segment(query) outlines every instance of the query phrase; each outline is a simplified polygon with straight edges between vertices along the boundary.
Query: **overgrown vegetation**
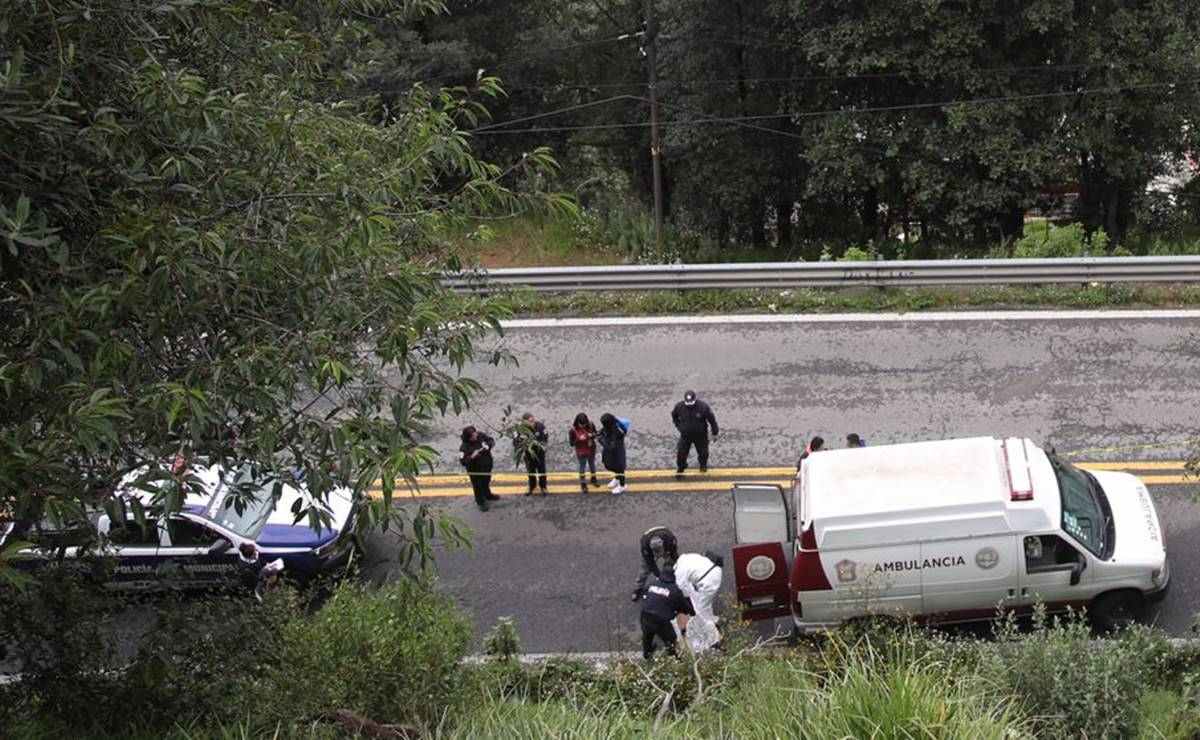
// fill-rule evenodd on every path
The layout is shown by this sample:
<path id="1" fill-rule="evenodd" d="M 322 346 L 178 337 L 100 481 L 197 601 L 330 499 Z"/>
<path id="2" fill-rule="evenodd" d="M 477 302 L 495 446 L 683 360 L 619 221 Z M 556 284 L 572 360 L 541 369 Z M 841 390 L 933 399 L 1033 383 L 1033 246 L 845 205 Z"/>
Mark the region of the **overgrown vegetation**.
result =
<path id="1" fill-rule="evenodd" d="M 64 617 L 44 625 L 18 619 L 2 637 L 24 643 L 70 621 L 79 630 L 67 649 L 26 665 L 26 681 L 0 688 L 0 721 L 8 737 L 326 738 L 364 732 L 447 738 L 865 738 L 1192 738 L 1200 724 L 1200 655 L 1194 648 L 1173 646 L 1160 632 L 1139 627 L 1098 642 L 1081 618 L 1051 621 L 1040 615 L 1020 630 L 1013 620 L 1000 621 L 992 637 L 979 639 L 884 623 L 855 626 L 791 647 L 753 643 L 744 628 L 729 624 L 728 653 L 594 664 L 565 658 L 526 664 L 513 659 L 519 640 L 510 623 L 493 630 L 503 644 L 488 661 L 465 661 L 471 627 L 452 604 L 426 584 L 409 581 L 374 589 L 347 581 L 322 604 L 306 603 L 288 589 L 270 593 L 264 602 L 202 598 L 162 604 L 155 621 L 130 638 L 138 649 L 119 661 L 98 641 L 84 638 L 106 624 L 113 611 L 82 584 L 52 584 Z"/>
<path id="2" fill-rule="evenodd" d="M 286 727 L 291 735 L 320 727 L 345 729 L 344 720 L 353 717 L 406 727 L 432 728 L 462 696 L 460 663 L 470 642 L 471 624 L 449 600 L 436 594 L 429 584 L 405 579 L 376 589 L 346 581 L 321 603 L 305 600 L 289 588 L 271 592 L 261 604 L 247 597 L 191 597 L 151 603 L 115 599 L 111 594 L 63 576 L 18 594 L 7 593 L 0 605 L 0 643 L 27 659 L 18 662 L 23 681 L 0 687 L 0 723 L 7 737 L 153 737 L 186 729 L 203 737 L 219 734 L 214 728 L 252 722 L 254 735 L 271 726 Z M 30 655 L 29 648 L 68 626 L 69 639 L 56 638 L 57 650 Z M 56 614 L 29 608 L 41 602 L 53 605 Z"/>
<path id="3" fill-rule="evenodd" d="M 849 4 L 838 0 L 678 0 L 655 3 L 658 23 L 657 68 L 664 202 L 670 236 L 662 258 L 687 247 L 736 254 L 742 245 L 816 260 L 827 245 L 836 256 L 848 245 L 917 257 L 956 251 L 974 257 L 1021 239 L 1022 215 L 1033 211 L 1070 217 L 1136 253 L 1141 242 L 1175 241 L 1200 224 L 1194 162 L 1200 92 L 1190 81 L 1199 65 L 1200 10 L 1192 0 L 1100 0 L 1089 2 L 971 0 L 952 7 L 920 0 Z M 566 166 L 556 180 L 607 223 L 621 222 L 626 241 L 644 244 L 652 190 L 646 37 L 639 34 L 648 8 L 644 1 L 497 0 L 484 4 L 462 0 L 444 17 L 408 26 L 394 57 L 380 67 L 381 86 L 471 84 L 480 68 L 500 74 L 513 93 L 493 107 L 494 119 L 474 134 L 479 145 L 502 160 L 538 145 L 552 145 Z"/>
<path id="4" fill-rule="evenodd" d="M 470 215 L 521 209 L 534 213 L 573 211 L 569 199 L 517 185 L 556 167 L 545 148 L 533 148 L 500 165 L 479 159 L 463 132 L 486 115 L 483 103 L 501 94 L 496 78 L 482 77 L 469 90 L 415 86 L 381 95 L 365 83 L 389 44 L 389 30 L 446 10 L 439 0 L 266 1 L 262 0 L 68 0 L 53 2 L 0 1 L 0 396 L 0 519 L 23 529 L 46 520 L 79 519 L 133 469 L 146 481 L 178 475 L 180 486 L 158 486 L 161 507 L 176 510 L 197 479 L 168 470 L 177 452 L 228 466 L 252 465 L 276 482 L 299 470 L 318 502 L 334 486 L 366 487 L 380 480 L 385 498 L 366 507 L 359 524 L 399 528 L 424 565 L 432 536 L 460 539 L 452 524 L 427 507 L 392 508 L 390 496 L 437 456 L 419 439 L 439 414 L 463 408 L 479 386 L 459 374 L 478 341 L 498 328 L 504 309 L 491 301 L 455 296 L 437 280 L 446 259 L 434 236 Z M 306 506 L 293 513 L 319 526 L 322 507 Z"/>
<path id="5" fill-rule="evenodd" d="M 668 225 L 661 248 L 656 245 L 648 214 L 628 209 L 606 214 L 587 207 L 570 216 L 529 216 L 474 222 L 441 235 L 450 250 L 464 262 L 490 268 L 585 265 L 790 261 L 850 261 L 924 259 L 1017 258 L 1053 258 L 1091 256 L 1155 256 L 1200 255 L 1200 224 L 1180 226 L 1166 233 L 1133 233 L 1120 245 L 1114 245 L 1102 228 L 1089 233 L 1080 221 L 1030 220 L 1016 239 L 995 242 L 931 244 L 915 241 L 885 240 L 862 243 L 815 240 L 810 248 L 776 249 L 739 244 L 720 245 Z"/>

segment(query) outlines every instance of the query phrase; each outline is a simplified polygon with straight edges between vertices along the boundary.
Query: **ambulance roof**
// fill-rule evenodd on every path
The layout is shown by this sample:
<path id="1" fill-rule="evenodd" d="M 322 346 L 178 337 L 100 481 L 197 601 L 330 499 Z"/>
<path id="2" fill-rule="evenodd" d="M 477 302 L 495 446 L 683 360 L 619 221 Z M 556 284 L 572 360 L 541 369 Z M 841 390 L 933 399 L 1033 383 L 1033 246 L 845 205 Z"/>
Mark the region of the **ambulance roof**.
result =
<path id="1" fill-rule="evenodd" d="M 1027 439 L 970 438 L 819 452 L 805 459 L 802 470 L 805 503 L 800 515 L 814 524 L 819 548 L 855 547 L 1053 529 L 1058 521 L 1060 505 L 1056 480 L 1045 454 Z M 1017 500 L 1027 492 L 1030 500 Z"/>

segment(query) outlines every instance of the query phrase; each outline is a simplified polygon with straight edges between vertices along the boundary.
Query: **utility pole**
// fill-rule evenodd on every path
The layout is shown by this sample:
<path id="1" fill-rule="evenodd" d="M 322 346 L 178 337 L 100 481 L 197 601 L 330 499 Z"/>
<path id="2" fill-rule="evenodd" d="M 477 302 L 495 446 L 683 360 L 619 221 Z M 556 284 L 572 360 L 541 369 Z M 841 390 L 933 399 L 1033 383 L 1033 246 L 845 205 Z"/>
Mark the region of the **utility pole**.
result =
<path id="1" fill-rule="evenodd" d="M 661 248 L 662 244 L 663 210 L 661 172 L 661 146 L 658 123 L 658 107 L 656 86 L 657 78 L 656 70 L 657 64 L 656 52 L 657 20 L 654 11 L 654 0 L 645 0 L 645 27 L 644 46 L 647 59 L 649 79 L 648 88 L 650 107 L 652 171 L 654 203 L 655 237 L 656 246 Z"/>

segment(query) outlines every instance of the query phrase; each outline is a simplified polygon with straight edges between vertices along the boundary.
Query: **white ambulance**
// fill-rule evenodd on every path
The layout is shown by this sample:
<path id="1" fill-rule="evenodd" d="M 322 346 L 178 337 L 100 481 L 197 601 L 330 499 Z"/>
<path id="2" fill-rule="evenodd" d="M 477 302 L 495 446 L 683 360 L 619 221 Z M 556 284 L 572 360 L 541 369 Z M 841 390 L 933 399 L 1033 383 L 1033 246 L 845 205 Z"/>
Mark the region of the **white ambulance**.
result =
<path id="1" fill-rule="evenodd" d="M 1128 473 L 1083 471 L 1025 439 L 983 437 L 819 452 L 806 458 L 790 492 L 774 485 L 734 484 L 735 542 L 733 557 L 737 596 L 749 620 L 791 616 L 799 632 L 816 631 L 867 615 L 896 614 L 938 624 L 993 619 L 1000 609 L 1026 613 L 1040 603 L 1050 611 L 1084 607 L 1102 629 L 1127 624 L 1139 616 L 1145 603 L 1164 597 L 1170 578 L 1162 529 L 1152 500 L 1142 481 Z"/>

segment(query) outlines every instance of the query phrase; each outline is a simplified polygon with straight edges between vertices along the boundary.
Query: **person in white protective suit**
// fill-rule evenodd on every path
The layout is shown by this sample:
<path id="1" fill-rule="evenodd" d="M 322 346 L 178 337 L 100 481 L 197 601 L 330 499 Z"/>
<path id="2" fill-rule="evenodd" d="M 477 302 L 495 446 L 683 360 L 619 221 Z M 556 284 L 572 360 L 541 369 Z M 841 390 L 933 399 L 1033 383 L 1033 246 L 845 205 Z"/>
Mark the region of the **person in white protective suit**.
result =
<path id="1" fill-rule="evenodd" d="M 710 549 L 703 554 L 687 553 L 680 555 L 674 566 L 676 582 L 683 594 L 691 600 L 696 615 L 690 621 L 686 637 L 693 652 L 700 653 L 711 648 L 720 642 L 721 638 L 713 608 L 716 598 L 720 591 L 723 574 L 723 559 Z"/>

